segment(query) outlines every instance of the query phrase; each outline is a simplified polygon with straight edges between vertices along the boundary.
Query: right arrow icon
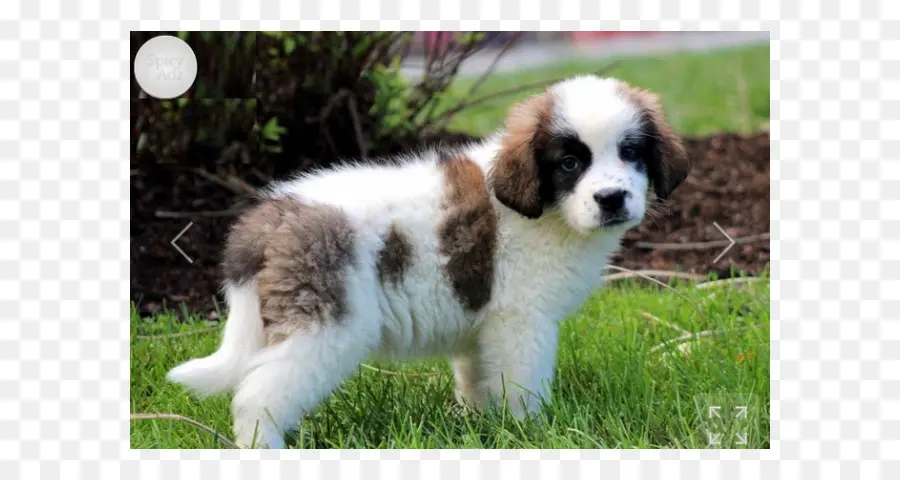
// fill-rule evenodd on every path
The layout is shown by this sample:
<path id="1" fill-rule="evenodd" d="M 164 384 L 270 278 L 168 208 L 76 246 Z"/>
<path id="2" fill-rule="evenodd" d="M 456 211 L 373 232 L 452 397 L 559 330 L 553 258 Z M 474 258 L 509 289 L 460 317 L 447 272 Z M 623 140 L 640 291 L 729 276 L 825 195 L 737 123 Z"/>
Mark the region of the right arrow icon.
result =
<path id="1" fill-rule="evenodd" d="M 719 255 L 713 262 L 715 264 L 733 247 L 736 242 L 730 235 L 715 222 L 712 224 L 729 240 L 729 244 Z"/>

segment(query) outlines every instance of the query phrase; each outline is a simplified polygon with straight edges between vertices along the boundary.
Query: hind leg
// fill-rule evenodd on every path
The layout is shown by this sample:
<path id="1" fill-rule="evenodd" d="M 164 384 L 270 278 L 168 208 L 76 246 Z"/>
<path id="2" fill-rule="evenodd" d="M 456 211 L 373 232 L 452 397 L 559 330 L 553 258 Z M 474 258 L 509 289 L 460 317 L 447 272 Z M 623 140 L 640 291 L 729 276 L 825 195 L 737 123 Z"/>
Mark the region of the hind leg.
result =
<path id="1" fill-rule="evenodd" d="M 284 435 L 298 425 L 303 414 L 310 411 L 322 401 L 373 351 L 372 336 L 361 329 L 342 325 L 312 325 L 295 332 L 281 342 L 262 350 L 252 361 L 247 374 L 236 390 L 232 405 L 235 441 L 242 447 L 284 448 Z"/>

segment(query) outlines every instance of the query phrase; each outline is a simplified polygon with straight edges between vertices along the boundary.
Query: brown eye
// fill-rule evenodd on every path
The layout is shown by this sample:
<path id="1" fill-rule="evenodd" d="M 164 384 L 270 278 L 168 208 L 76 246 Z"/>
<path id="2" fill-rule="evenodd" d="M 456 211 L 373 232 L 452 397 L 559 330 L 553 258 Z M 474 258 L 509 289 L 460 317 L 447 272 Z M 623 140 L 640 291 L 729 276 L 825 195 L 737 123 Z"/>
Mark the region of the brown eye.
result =
<path id="1" fill-rule="evenodd" d="M 580 161 L 575 156 L 571 155 L 566 155 L 568 156 L 563 157 L 562 161 L 560 165 L 563 171 L 571 172 L 577 169 L 580 165 Z"/>
<path id="2" fill-rule="evenodd" d="M 626 145 L 619 148 L 619 155 L 622 160 L 627 161 L 635 161 L 637 158 L 637 149 L 633 146 Z"/>

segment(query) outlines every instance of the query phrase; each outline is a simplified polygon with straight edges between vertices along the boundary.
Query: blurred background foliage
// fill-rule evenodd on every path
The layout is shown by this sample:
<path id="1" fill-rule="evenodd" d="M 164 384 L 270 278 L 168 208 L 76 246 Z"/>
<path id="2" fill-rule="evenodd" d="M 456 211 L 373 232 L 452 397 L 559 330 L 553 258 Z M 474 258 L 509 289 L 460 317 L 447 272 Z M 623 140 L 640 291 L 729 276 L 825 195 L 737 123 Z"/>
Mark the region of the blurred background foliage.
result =
<path id="1" fill-rule="evenodd" d="M 414 84 L 400 75 L 400 66 L 413 47 L 412 32 L 169 32 L 187 41 L 198 58 L 198 79 L 183 97 L 173 101 L 161 101 L 147 97 L 132 80 L 133 107 L 132 112 L 132 173 L 151 177 L 152 183 L 170 185 L 168 175 L 203 169 L 205 174 L 196 174 L 197 182 L 210 182 L 215 177 L 229 184 L 260 184 L 294 171 L 323 166 L 343 158 L 368 158 L 392 153 L 419 145 L 423 140 L 463 138 L 446 133 L 447 120 L 456 112 L 447 108 L 451 100 L 449 90 L 461 63 L 483 47 L 484 34 L 447 32 L 425 47 L 425 74 Z M 144 41 L 161 32 L 134 32 L 131 45 L 133 55 Z"/>

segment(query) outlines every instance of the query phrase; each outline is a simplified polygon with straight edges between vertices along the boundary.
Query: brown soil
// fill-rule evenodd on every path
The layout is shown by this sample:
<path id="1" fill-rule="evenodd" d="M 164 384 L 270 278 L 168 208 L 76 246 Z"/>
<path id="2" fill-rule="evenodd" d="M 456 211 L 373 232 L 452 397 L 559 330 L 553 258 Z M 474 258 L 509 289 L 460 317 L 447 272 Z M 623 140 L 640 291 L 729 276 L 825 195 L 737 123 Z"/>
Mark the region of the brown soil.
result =
<path id="1" fill-rule="evenodd" d="M 641 226 L 627 234 L 621 251 L 613 263 L 624 268 L 676 270 L 699 273 L 717 272 L 721 278 L 736 272 L 758 273 L 769 263 L 770 251 L 768 238 L 736 244 L 714 264 L 714 261 L 728 244 L 727 238 L 715 227 L 714 222 L 738 242 L 770 232 L 770 146 L 768 131 L 750 136 L 724 134 L 707 138 L 686 140 L 686 147 L 693 162 L 691 174 L 684 183 L 676 189 L 659 218 L 645 221 Z M 725 241 L 725 245 L 691 249 L 641 248 L 640 243 L 657 243 L 676 244 Z"/>
<path id="2" fill-rule="evenodd" d="M 714 221 L 736 239 L 768 233 L 770 229 L 769 137 L 767 132 L 748 136 L 726 134 L 700 139 L 688 139 L 686 145 L 693 160 L 693 169 L 687 181 L 676 190 L 665 210 L 627 235 L 621 253 L 612 261 L 616 265 L 631 269 L 658 269 L 729 275 L 732 270 L 757 274 L 768 265 L 770 252 L 768 239 L 735 245 L 716 263 L 712 262 L 726 246 L 676 250 L 650 248 L 642 243 L 681 244 L 685 243 L 727 241 L 714 225 Z M 219 267 L 220 249 L 232 216 L 177 218 L 158 218 L 156 210 L 179 211 L 220 211 L 235 208 L 235 194 L 214 184 L 198 184 L 195 177 L 184 175 L 166 178 L 165 182 L 139 175 L 132 178 L 131 219 L 131 298 L 143 313 L 155 312 L 166 306 L 173 308 L 184 301 L 190 310 L 215 315 L 221 272 Z M 194 263 L 182 257 L 169 243 L 190 222 L 194 223 L 177 242 Z"/>

